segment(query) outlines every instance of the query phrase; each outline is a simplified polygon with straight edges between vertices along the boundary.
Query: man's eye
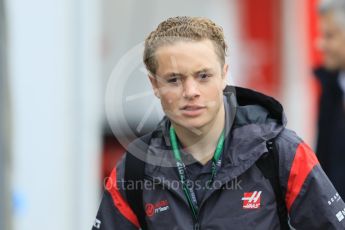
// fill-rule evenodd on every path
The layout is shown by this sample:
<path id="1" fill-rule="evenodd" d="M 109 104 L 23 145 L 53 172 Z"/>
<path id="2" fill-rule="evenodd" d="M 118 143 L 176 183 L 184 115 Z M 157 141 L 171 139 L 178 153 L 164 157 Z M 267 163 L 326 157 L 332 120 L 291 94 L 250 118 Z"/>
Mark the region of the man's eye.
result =
<path id="1" fill-rule="evenodd" d="M 166 81 L 169 83 L 177 83 L 178 82 L 178 78 L 176 77 L 172 78 L 171 78 Z"/>
<path id="2" fill-rule="evenodd" d="M 201 80 L 205 80 L 210 77 L 210 75 L 206 73 L 201 73 L 200 72 L 199 77 Z"/>

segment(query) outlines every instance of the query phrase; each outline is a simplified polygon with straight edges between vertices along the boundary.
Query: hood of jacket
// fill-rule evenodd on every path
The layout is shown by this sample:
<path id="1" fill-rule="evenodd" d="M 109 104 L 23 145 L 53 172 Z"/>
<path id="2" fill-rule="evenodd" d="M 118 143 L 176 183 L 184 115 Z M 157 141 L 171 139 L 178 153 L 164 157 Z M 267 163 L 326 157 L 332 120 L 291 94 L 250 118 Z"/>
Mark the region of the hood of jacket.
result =
<path id="1" fill-rule="evenodd" d="M 225 122 L 225 141 L 222 156 L 222 168 L 218 174 L 220 178 L 229 179 L 233 178 L 241 174 L 255 163 L 261 155 L 267 152 L 266 142 L 271 139 L 276 137 L 284 128 L 287 122 L 281 104 L 273 98 L 252 90 L 244 88 L 231 86 L 227 86 L 224 92 L 224 103 L 226 115 Z M 160 177 L 177 179 L 176 169 L 170 170 L 176 166 L 173 156 L 169 136 L 170 120 L 165 116 L 155 130 L 148 149 L 146 160 L 147 164 L 146 169 L 146 174 Z"/>

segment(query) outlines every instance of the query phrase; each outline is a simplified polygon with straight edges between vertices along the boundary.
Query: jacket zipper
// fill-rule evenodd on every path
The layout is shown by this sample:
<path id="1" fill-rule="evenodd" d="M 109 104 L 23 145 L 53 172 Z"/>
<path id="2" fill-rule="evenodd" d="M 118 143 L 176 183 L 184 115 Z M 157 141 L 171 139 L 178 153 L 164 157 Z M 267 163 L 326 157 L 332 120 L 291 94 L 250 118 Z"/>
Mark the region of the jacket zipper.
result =
<path id="1" fill-rule="evenodd" d="M 200 230 L 200 223 L 199 222 L 195 222 L 194 225 L 194 230 Z"/>
<path id="2" fill-rule="evenodd" d="M 200 230 L 201 228 L 199 220 L 194 220 L 193 216 L 191 214 L 193 221 L 193 230 Z M 189 205 L 185 199 L 180 196 L 181 195 L 174 190 L 168 189 L 166 189 L 172 192 L 177 195 L 186 205 L 189 209 Z M 168 188 L 168 185 L 160 182 L 158 183 L 155 182 L 153 178 L 154 177 L 148 176 L 150 175 L 146 175 L 145 174 L 144 179 L 147 179 L 155 183 L 156 184 L 163 185 L 161 186 L 166 185 Z M 203 200 L 203 201 L 200 205 L 198 215 L 199 216 L 200 211 L 202 207 L 206 201 L 207 200 Z M 222 186 L 229 181 L 228 179 L 223 182 L 221 187 L 220 188 L 213 191 L 212 192 L 212 193 L 216 191 L 217 190 L 221 189 Z M 211 196 L 210 194 L 209 198 Z"/>

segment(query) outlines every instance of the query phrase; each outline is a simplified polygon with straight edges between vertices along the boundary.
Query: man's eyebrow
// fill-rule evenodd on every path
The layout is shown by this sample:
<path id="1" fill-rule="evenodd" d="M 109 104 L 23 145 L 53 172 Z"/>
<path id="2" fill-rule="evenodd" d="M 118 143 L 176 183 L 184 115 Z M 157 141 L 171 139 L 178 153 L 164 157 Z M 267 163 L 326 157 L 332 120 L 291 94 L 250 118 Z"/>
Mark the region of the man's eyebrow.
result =
<path id="1" fill-rule="evenodd" d="M 184 74 L 176 72 L 169 72 L 162 75 L 163 78 L 168 78 L 174 76 L 185 76 Z M 193 75 L 194 75 L 204 72 L 212 72 L 212 69 L 210 68 L 203 68 L 199 70 L 194 72 Z"/>
<path id="2" fill-rule="evenodd" d="M 210 68 L 204 68 L 202 69 L 197 71 L 192 74 L 194 75 L 204 72 L 212 72 L 212 69 Z"/>
<path id="3" fill-rule="evenodd" d="M 166 78 L 174 76 L 183 76 L 183 74 L 176 72 L 169 72 L 167 73 L 162 75 L 163 78 Z"/>

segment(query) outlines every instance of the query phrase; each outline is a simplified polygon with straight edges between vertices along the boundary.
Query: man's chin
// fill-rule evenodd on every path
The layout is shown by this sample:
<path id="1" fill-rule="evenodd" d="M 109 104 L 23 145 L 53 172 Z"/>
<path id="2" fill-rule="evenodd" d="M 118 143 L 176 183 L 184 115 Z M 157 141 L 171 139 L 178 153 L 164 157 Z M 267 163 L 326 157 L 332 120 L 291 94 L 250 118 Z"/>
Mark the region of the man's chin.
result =
<path id="1" fill-rule="evenodd" d="M 340 69 L 344 69 L 341 64 L 335 61 L 325 59 L 324 62 L 323 66 L 328 70 L 331 71 L 335 71 Z"/>
<path id="2" fill-rule="evenodd" d="M 207 127 L 206 127 L 208 123 L 207 122 L 203 120 L 194 119 L 192 120 L 176 122 L 179 126 L 184 128 L 185 129 L 189 130 L 189 131 L 199 135 L 205 132 Z"/>

